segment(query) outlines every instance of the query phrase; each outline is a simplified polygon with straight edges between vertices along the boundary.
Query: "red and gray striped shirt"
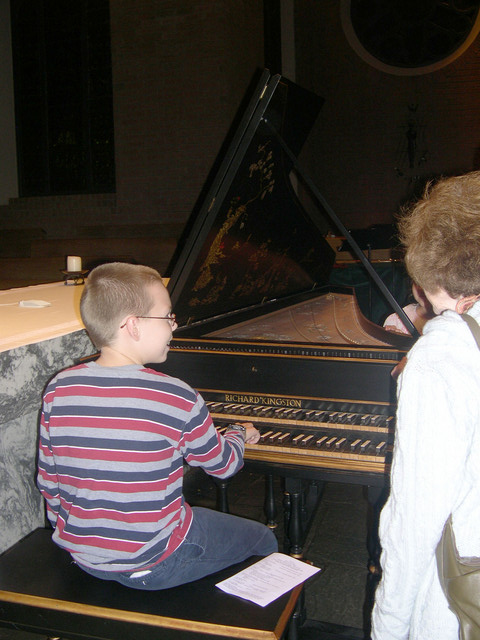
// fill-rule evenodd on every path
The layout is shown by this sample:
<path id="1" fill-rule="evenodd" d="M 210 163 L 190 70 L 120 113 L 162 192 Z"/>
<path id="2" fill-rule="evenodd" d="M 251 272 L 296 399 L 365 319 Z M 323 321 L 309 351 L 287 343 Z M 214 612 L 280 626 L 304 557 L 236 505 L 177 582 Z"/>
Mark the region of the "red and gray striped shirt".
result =
<path id="1" fill-rule="evenodd" d="M 244 447 L 242 434 L 231 430 L 223 437 L 217 433 L 202 397 L 184 382 L 140 365 L 103 367 L 91 362 L 64 370 L 54 377 L 45 390 L 41 416 L 37 484 L 46 501 L 48 517 L 55 530 L 53 536 L 57 544 L 69 551 L 79 564 L 98 569 L 116 571 L 132 571 L 150 566 L 166 558 L 181 544 L 191 524 L 192 512 L 183 495 L 183 463 L 201 467 L 209 474 L 221 478 L 230 477 L 242 467 Z"/>

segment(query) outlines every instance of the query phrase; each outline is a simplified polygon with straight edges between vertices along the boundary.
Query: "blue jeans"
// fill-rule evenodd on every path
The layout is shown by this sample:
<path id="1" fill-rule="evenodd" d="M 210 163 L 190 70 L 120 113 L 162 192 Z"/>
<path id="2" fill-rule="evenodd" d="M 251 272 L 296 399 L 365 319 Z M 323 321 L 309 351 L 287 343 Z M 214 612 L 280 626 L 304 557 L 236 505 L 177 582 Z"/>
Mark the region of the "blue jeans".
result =
<path id="1" fill-rule="evenodd" d="M 96 577 L 107 580 L 114 580 L 128 587 L 146 590 L 159 590 L 169 588 L 193 581 L 242 561 L 253 555 L 265 556 L 278 550 L 278 545 L 275 535 L 267 526 L 255 521 L 200 507 L 193 507 L 193 522 L 183 543 L 167 558 L 153 567 L 147 574 L 135 577 L 141 570 L 133 572 L 114 572 L 92 569 L 78 565 L 86 572 Z"/>

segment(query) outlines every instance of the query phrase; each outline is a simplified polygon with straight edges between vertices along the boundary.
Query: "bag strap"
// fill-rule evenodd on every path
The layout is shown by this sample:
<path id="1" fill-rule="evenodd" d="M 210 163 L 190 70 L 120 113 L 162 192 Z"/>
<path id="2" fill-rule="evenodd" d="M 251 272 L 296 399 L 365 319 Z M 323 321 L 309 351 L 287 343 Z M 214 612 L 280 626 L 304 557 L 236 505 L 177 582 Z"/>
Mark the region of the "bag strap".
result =
<path id="1" fill-rule="evenodd" d="M 472 316 L 465 314 L 460 316 L 468 325 L 480 350 L 480 327 L 476 320 Z"/>

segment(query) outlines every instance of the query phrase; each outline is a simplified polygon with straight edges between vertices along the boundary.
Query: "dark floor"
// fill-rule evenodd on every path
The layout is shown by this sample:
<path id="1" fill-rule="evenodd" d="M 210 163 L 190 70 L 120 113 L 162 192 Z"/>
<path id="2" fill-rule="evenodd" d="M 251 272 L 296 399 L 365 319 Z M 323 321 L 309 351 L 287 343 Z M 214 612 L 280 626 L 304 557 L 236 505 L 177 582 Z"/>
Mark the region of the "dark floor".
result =
<path id="1" fill-rule="evenodd" d="M 368 579 L 367 522 L 368 504 L 363 486 L 327 482 L 317 511 L 304 543 L 303 557 L 323 570 L 308 581 L 305 590 L 307 620 L 303 626 L 300 640 L 361 639 L 368 637 L 369 608 L 367 583 Z M 243 469 L 230 483 L 228 494 L 230 513 L 263 521 L 264 477 Z M 185 491 L 188 501 L 193 505 L 216 507 L 216 489 L 212 482 L 202 471 L 194 470 L 186 475 Z M 281 551 L 283 543 L 282 501 L 283 495 L 281 480 L 275 479 L 275 501 L 279 515 L 277 531 Z M 43 636 L 0 628 L 0 640 L 37 640 Z"/>

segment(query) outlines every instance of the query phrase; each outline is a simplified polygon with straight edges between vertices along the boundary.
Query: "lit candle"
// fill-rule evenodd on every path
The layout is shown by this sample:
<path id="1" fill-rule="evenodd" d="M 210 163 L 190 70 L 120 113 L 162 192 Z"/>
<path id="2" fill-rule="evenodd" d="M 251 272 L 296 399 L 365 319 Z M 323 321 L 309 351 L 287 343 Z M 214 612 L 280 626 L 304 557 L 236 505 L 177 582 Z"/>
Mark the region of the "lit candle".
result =
<path id="1" fill-rule="evenodd" d="M 82 269 L 82 262 L 81 257 L 77 256 L 67 256 L 67 271 L 70 272 L 80 272 Z"/>

